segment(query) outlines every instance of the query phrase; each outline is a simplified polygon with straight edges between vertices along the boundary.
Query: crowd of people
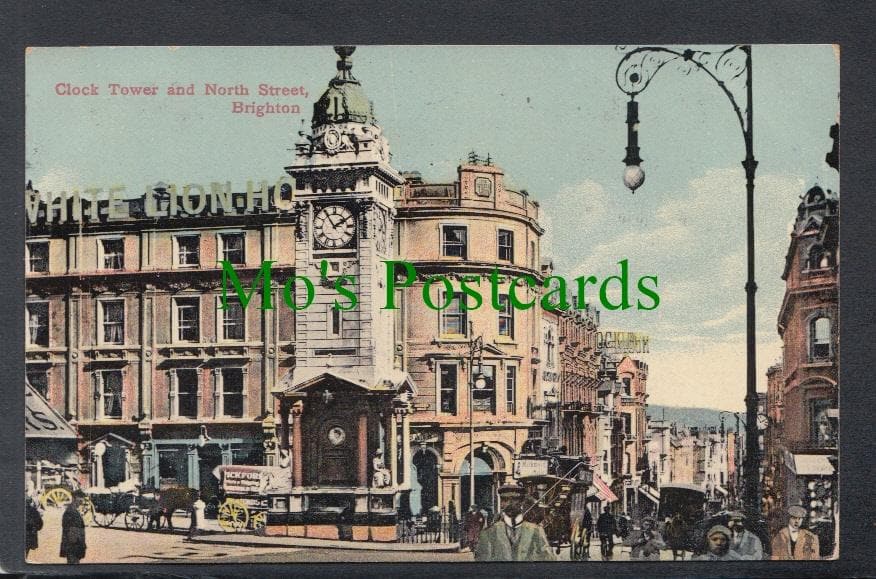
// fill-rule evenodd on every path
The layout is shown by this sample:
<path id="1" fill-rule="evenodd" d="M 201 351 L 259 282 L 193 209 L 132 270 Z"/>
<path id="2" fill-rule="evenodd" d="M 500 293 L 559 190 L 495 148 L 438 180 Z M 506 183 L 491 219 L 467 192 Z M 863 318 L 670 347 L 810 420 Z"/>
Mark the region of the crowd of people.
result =
<path id="1" fill-rule="evenodd" d="M 585 510 L 577 524 L 581 532 L 588 559 L 592 535 L 598 536 L 602 560 L 613 560 L 616 538 L 621 537 L 624 545 L 629 546 L 630 560 L 659 561 L 663 550 L 672 550 L 673 559 L 684 558 L 686 552 L 693 552 L 694 561 L 816 560 L 820 558 L 818 536 L 803 527 L 806 511 L 802 507 L 792 506 L 787 510 L 788 522 L 771 538 L 768 551 L 743 512 L 735 511 L 724 513 L 720 518 L 727 522 L 712 525 L 702 534 L 676 516 L 667 519 L 661 524 L 651 517 L 642 518 L 640 529 L 630 529 L 628 519 L 614 515 L 607 504 L 595 522 L 589 510 Z M 472 506 L 463 518 L 462 548 L 473 552 L 477 561 L 550 561 L 556 559 L 542 526 L 524 520 L 524 491 L 511 488 L 502 493 L 502 510 L 490 526 L 478 507 Z"/>

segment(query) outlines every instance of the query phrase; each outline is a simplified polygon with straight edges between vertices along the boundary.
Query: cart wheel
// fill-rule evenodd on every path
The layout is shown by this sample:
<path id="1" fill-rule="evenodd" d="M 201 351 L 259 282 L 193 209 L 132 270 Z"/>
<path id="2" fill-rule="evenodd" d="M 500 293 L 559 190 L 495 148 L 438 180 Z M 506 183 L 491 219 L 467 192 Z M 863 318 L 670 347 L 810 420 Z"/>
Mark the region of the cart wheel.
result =
<path id="1" fill-rule="evenodd" d="M 48 490 L 43 493 L 40 498 L 40 502 L 44 508 L 53 507 L 64 507 L 72 502 L 72 493 L 64 487 L 56 487 Z"/>
<path id="2" fill-rule="evenodd" d="M 135 506 L 133 506 L 125 513 L 124 520 L 126 528 L 130 530 L 142 530 L 146 525 L 148 516 L 146 512 Z"/>
<path id="3" fill-rule="evenodd" d="M 245 529 L 249 520 L 249 513 L 246 505 L 242 500 L 231 498 L 224 501 L 219 510 L 218 515 L 218 521 L 221 528 L 227 532 L 238 532 Z"/>
<path id="4" fill-rule="evenodd" d="M 266 525 L 267 521 L 267 511 L 260 511 L 252 515 L 250 522 L 252 529 L 256 531 L 263 529 Z"/>
<path id="5" fill-rule="evenodd" d="M 118 515 L 111 513 L 103 513 L 95 510 L 94 517 L 94 521 L 99 527 L 108 528 L 113 524 Z"/>
<path id="6" fill-rule="evenodd" d="M 90 498 L 86 496 L 82 498 L 79 505 L 78 510 L 85 524 L 90 524 L 94 519 L 94 506 Z"/>

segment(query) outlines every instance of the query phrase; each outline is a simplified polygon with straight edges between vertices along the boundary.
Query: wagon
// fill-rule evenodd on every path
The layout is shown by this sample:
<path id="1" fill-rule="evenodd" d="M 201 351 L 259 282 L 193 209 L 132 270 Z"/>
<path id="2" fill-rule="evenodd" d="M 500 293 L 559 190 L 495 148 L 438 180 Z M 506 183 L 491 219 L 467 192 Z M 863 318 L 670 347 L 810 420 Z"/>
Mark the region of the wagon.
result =
<path id="1" fill-rule="evenodd" d="M 121 516 L 124 521 L 126 528 L 133 530 L 142 530 L 147 524 L 150 509 L 156 501 L 147 494 L 140 494 L 138 490 L 133 490 L 104 489 L 100 488 L 87 490 L 90 501 L 94 521 L 98 526 L 108 528 Z"/>
<path id="2" fill-rule="evenodd" d="M 587 536 L 583 529 L 579 528 L 577 519 L 573 524 L 571 511 L 582 508 L 586 501 L 586 494 L 592 480 L 589 472 L 576 457 L 551 457 L 549 471 L 553 474 L 535 474 L 519 476 L 518 481 L 525 489 L 528 505 L 526 509 L 525 519 L 530 522 L 542 525 L 549 543 L 559 555 L 562 548 L 570 547 L 573 560 L 586 558 L 587 551 L 586 546 Z"/>
<path id="3" fill-rule="evenodd" d="M 56 465 L 41 467 L 41 485 L 39 497 L 39 502 L 43 509 L 52 508 L 64 508 L 72 502 L 74 494 L 82 489 L 75 477 L 75 469 Z M 86 523 L 90 522 L 93 510 L 90 500 L 87 495 L 81 499 L 78 510 Z"/>
<path id="4" fill-rule="evenodd" d="M 260 466 L 226 465 L 219 468 L 220 486 L 223 499 L 218 508 L 217 517 L 220 527 L 227 532 L 239 532 L 247 530 L 259 531 L 266 526 L 271 494 L 287 494 L 291 487 L 290 474 L 288 468 Z"/>

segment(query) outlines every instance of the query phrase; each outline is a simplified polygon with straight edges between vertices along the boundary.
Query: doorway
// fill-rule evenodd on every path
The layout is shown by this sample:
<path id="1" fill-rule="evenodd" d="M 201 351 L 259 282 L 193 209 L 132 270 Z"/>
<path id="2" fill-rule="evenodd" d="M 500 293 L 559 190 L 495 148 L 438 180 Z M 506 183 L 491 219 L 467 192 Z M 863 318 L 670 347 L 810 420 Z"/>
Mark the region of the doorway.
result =
<path id="1" fill-rule="evenodd" d="M 492 458 L 488 454 L 477 450 L 474 457 L 474 489 L 475 505 L 481 509 L 487 511 L 491 521 L 496 512 L 496 503 L 495 480 Z M 470 503 L 470 485 L 468 456 L 465 458 L 460 471 L 461 507 L 463 512 L 468 510 Z"/>

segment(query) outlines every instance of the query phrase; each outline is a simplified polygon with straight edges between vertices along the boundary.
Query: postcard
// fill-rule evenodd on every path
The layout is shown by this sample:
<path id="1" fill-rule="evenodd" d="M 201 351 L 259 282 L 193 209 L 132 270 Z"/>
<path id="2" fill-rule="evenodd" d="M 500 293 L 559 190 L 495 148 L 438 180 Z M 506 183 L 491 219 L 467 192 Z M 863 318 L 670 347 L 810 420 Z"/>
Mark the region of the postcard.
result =
<path id="1" fill-rule="evenodd" d="M 839 557 L 839 46 L 824 45 L 629 46 L 514 46 L 30 47 L 26 54 L 26 182 L 24 186 L 25 264 L 26 561 L 36 564 L 151 563 L 814 560 Z"/>

